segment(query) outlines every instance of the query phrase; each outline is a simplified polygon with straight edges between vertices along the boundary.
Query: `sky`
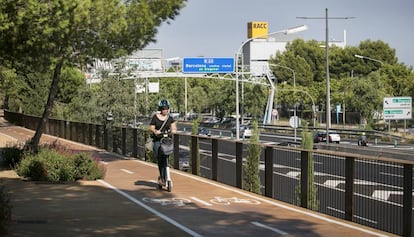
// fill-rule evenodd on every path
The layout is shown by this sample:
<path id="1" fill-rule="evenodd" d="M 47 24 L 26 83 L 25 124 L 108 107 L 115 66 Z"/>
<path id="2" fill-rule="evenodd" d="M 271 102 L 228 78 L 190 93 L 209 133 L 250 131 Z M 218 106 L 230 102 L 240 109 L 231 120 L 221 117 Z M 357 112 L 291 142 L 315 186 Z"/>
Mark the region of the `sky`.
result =
<path id="1" fill-rule="evenodd" d="M 145 49 L 162 49 L 164 58 L 187 57 L 234 57 L 239 47 L 247 38 L 247 22 L 262 21 L 268 22 L 268 33 L 303 25 L 307 25 L 308 29 L 297 35 L 305 40 L 325 41 L 326 24 L 324 19 L 301 19 L 297 17 L 325 17 L 325 9 L 328 9 L 328 18 L 355 17 L 351 19 L 328 19 L 329 40 L 343 40 L 345 30 L 347 46 L 358 46 L 360 42 L 368 39 L 373 41 L 382 40 L 395 50 L 400 63 L 414 67 L 414 31 L 412 26 L 414 22 L 414 0 L 289 0 L 285 1 L 277 0 L 188 0 L 185 6 L 174 20 L 170 20 L 169 24 L 163 23 L 158 29 L 158 33 L 155 38 L 157 42 L 149 44 Z"/>

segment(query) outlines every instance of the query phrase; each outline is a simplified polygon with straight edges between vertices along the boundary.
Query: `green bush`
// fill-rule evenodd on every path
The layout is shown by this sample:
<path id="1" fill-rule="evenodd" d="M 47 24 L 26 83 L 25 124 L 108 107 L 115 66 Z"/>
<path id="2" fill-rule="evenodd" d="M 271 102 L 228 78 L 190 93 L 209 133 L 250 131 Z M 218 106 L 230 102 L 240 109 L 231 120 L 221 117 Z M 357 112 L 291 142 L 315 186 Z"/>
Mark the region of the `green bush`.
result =
<path id="1" fill-rule="evenodd" d="M 101 165 L 88 154 L 86 153 L 80 153 L 72 156 L 72 163 L 74 167 L 74 175 L 75 179 L 79 179 L 94 180 L 103 178 L 104 176 L 105 171 L 103 166 Z"/>
<path id="2" fill-rule="evenodd" d="M 22 150 L 18 147 L 16 146 L 12 146 L 14 147 L 6 147 L 1 150 L 1 156 L 3 160 L 3 164 L 7 166 L 7 167 L 11 167 L 13 168 L 21 161 L 23 154 Z"/>
<path id="3" fill-rule="evenodd" d="M 30 178 L 37 181 L 39 180 L 56 181 L 74 181 L 73 175 L 71 175 L 70 167 L 66 167 L 68 166 L 65 155 L 58 153 L 56 150 L 48 148 L 41 148 L 37 154 L 31 154 L 24 157 L 24 158 L 17 167 L 16 172 L 21 176 Z"/>
<path id="4" fill-rule="evenodd" d="M 92 156 L 86 153 L 72 154 L 63 153 L 60 151 L 48 147 L 44 148 L 41 148 L 37 154 L 32 154 L 25 156 L 17 166 L 16 171 L 18 175 L 29 178 L 36 181 L 74 181 L 80 179 L 96 180 L 94 179 L 104 178 L 105 168 L 92 158 Z"/>
<path id="5" fill-rule="evenodd" d="M 9 227 L 11 222 L 11 213 L 12 208 L 8 194 L 5 192 L 4 188 L 0 183 L 0 236 L 7 236 Z"/>

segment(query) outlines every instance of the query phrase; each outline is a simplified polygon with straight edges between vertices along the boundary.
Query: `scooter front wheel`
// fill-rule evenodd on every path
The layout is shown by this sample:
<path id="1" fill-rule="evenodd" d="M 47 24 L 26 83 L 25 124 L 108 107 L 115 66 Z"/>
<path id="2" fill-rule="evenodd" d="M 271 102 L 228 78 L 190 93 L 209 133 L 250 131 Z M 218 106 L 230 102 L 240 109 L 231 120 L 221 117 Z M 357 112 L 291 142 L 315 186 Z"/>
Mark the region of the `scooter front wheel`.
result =
<path id="1" fill-rule="evenodd" d="M 172 181 L 167 181 L 167 188 L 168 192 L 171 192 L 172 188 Z"/>

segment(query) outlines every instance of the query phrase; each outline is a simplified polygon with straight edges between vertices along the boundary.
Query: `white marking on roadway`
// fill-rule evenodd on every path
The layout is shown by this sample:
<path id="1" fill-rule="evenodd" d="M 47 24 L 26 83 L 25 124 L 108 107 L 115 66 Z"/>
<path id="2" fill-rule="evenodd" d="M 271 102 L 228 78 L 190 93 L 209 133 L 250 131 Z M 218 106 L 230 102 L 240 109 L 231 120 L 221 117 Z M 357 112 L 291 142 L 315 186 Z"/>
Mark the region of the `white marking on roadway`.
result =
<path id="1" fill-rule="evenodd" d="M 377 221 L 372 220 L 365 218 L 355 215 L 354 216 L 354 217 L 374 224 L 377 224 Z M 340 213 L 345 213 L 344 211 L 331 207 L 327 206 L 329 207 L 326 208 Z"/>
<path id="2" fill-rule="evenodd" d="M 391 194 L 392 195 L 394 194 L 399 195 L 403 195 L 403 191 L 393 191 L 379 190 L 375 190 L 372 195 L 372 197 L 380 199 L 388 200 Z M 412 193 L 413 195 L 414 197 L 414 192 Z"/>
<path id="3" fill-rule="evenodd" d="M 332 187 L 336 187 L 340 184 L 345 184 L 345 180 L 327 180 L 322 184 L 324 185 Z M 377 185 L 379 184 L 374 182 L 361 180 L 360 181 L 356 181 L 355 180 L 354 185 Z"/>
<path id="4" fill-rule="evenodd" d="M 190 199 L 191 199 L 198 202 L 202 203 L 204 205 L 208 206 L 212 206 L 212 204 L 208 202 L 207 202 L 195 197 L 190 197 Z"/>
<path id="5" fill-rule="evenodd" d="M 270 230 L 277 233 L 281 235 L 287 235 L 288 233 L 283 231 L 276 228 L 271 227 L 258 222 L 251 222 L 252 224 L 257 226 L 260 227 Z"/>
<path id="6" fill-rule="evenodd" d="M 291 206 L 280 203 L 275 202 L 246 193 L 240 190 L 225 186 L 213 181 L 207 180 L 204 178 L 185 173 L 181 171 L 176 171 L 172 168 L 171 172 L 203 183 L 206 183 L 213 186 L 218 187 L 222 189 L 237 193 L 255 199 L 259 200 L 265 203 L 291 211 L 315 218 L 326 222 L 331 223 L 342 226 L 352 229 L 356 230 L 372 235 L 380 237 L 387 237 L 389 236 L 373 231 L 375 230 L 369 230 L 332 219 L 326 217 L 313 212 L 309 212 L 305 210 L 297 209 Z M 152 167 L 157 168 L 156 164 L 149 163 L 145 161 L 137 160 L 132 159 L 132 161 L 148 166 Z M 118 154 L 114 153 L 108 152 L 109 153 L 116 156 Z M 124 156 L 118 155 L 122 158 Z M 200 234 L 196 236 L 201 236 Z"/>
<path id="7" fill-rule="evenodd" d="M 288 176 L 294 177 L 298 177 L 301 173 L 302 172 L 295 171 L 291 171 L 286 174 Z"/>
<path id="8" fill-rule="evenodd" d="M 363 180 L 359 180 L 361 181 L 355 181 L 354 184 L 357 185 L 379 185 L 379 183 L 377 183 L 369 181 Z"/>
<path id="9" fill-rule="evenodd" d="M 403 178 L 403 175 L 398 175 L 389 173 L 381 172 L 380 173 L 380 174 L 388 176 L 396 177 L 401 178 Z"/>
<path id="10" fill-rule="evenodd" d="M 289 205 L 286 205 L 282 203 L 273 202 L 273 201 L 256 196 L 234 188 L 225 186 L 213 181 L 207 180 L 204 178 L 185 173 L 172 170 L 176 174 L 204 183 L 226 190 L 248 197 L 259 200 L 265 203 L 281 208 L 308 216 L 330 223 L 346 227 L 352 229 L 356 230 L 372 235 L 380 237 L 389 237 L 381 233 L 376 232 L 373 230 L 369 230 L 349 224 L 339 221 L 337 221 L 315 213 L 300 209 L 297 209 Z M 144 161 L 135 160 L 133 161 L 141 163 L 149 166 L 156 167 L 156 166 Z"/>
<path id="11" fill-rule="evenodd" d="M 337 187 L 338 185 L 343 183 L 344 185 L 345 183 L 345 181 L 341 180 L 326 180 L 323 184 L 327 186 L 333 187 Z"/>
<path id="12" fill-rule="evenodd" d="M 198 237 L 202 237 L 202 235 L 196 232 L 181 224 L 169 217 L 159 212 L 140 201 L 131 196 L 108 183 L 103 180 L 97 180 L 97 181 L 110 188 L 121 195 L 125 197 L 134 203 L 142 207 L 147 210 L 156 215 L 175 226 L 192 236 Z"/>
<path id="13" fill-rule="evenodd" d="M 126 169 L 119 169 L 122 171 L 129 174 L 132 174 L 135 173 Z"/>

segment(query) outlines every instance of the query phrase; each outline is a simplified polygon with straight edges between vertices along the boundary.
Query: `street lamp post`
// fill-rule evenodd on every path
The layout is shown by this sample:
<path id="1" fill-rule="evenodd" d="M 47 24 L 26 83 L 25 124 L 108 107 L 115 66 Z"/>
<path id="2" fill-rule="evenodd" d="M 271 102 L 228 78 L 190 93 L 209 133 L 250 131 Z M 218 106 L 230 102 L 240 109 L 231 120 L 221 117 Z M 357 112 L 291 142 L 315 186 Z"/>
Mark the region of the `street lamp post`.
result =
<path id="1" fill-rule="evenodd" d="M 384 64 L 385 63 L 381 61 L 377 59 L 376 59 L 361 55 L 355 54 L 354 56 L 361 59 L 365 59 L 377 62 L 381 64 L 383 66 Z"/>
<path id="2" fill-rule="evenodd" d="M 252 41 L 256 39 L 274 35 L 281 34 L 285 35 L 300 32 L 307 29 L 307 25 L 302 25 L 300 26 L 291 28 L 270 33 L 254 37 L 248 39 L 243 42 L 242 43 L 236 53 L 236 60 L 235 58 L 236 70 L 235 74 L 236 76 L 236 140 L 239 140 L 240 133 L 239 129 L 240 129 L 240 118 L 239 103 L 239 79 L 240 75 L 239 70 L 239 65 L 238 60 L 242 50 L 243 46 Z"/>
<path id="3" fill-rule="evenodd" d="M 361 55 L 357 54 L 354 55 L 354 56 L 361 59 L 365 59 L 373 61 L 381 64 L 382 67 L 384 64 L 385 63 L 381 61 L 377 59 L 376 59 Z M 389 120 L 388 130 L 390 133 L 390 127 L 391 123 Z"/>
<path id="4" fill-rule="evenodd" d="M 326 7 L 325 12 L 325 17 L 298 17 L 296 18 L 303 19 L 324 19 L 325 21 L 325 49 L 326 69 L 326 135 L 327 137 L 326 142 L 329 143 L 329 130 L 331 126 L 331 120 L 330 91 L 330 87 L 329 66 L 329 38 L 328 23 L 328 19 L 351 19 L 355 17 L 333 17 L 329 18 L 328 15 L 328 10 Z"/>
<path id="5" fill-rule="evenodd" d="M 293 85 L 294 89 L 293 90 L 295 95 L 296 90 L 296 86 L 295 71 L 293 69 L 286 66 L 284 66 L 276 64 L 271 64 L 271 66 L 280 67 L 288 70 L 292 72 L 293 74 Z M 296 101 L 294 104 L 294 140 L 296 143 L 297 133 L 297 127 L 298 125 L 297 114 Z"/>

